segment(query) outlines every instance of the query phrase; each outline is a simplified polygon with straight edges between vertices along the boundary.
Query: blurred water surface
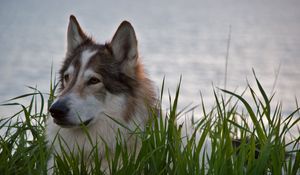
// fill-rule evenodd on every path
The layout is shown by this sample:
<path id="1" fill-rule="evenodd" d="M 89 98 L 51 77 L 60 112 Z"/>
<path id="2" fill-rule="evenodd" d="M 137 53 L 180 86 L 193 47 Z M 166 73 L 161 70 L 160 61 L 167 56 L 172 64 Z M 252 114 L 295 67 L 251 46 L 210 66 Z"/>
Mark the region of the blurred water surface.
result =
<path id="1" fill-rule="evenodd" d="M 183 76 L 180 102 L 180 106 L 183 107 L 191 103 L 195 105 L 200 104 L 200 91 L 203 96 L 207 106 L 212 105 L 213 101 L 213 86 L 224 88 L 226 50 L 229 36 L 229 26 L 231 26 L 231 32 L 227 80 L 227 89 L 242 92 L 247 84 L 247 78 L 250 84 L 254 84 L 252 70 L 254 68 L 258 77 L 270 96 L 275 90 L 276 94 L 274 101 L 282 101 L 284 112 L 289 112 L 295 108 L 295 98 L 300 96 L 300 68 L 300 1 L 294 0 L 254 0 L 250 1 L 228 0 L 223 1 L 211 0 L 195 0 L 183 1 L 179 0 L 161 1 L 142 1 L 138 0 L 124 1 L 82 1 L 78 0 L 68 1 L 11 0 L 12 1 L 0 1 L 0 102 L 29 91 L 24 85 L 36 86 L 44 92 L 48 92 L 51 63 L 57 73 L 63 60 L 65 48 L 66 31 L 69 15 L 74 14 L 78 19 L 85 31 L 93 36 L 99 42 L 109 41 L 119 24 L 123 20 L 129 20 L 135 28 L 139 42 L 141 57 L 150 76 L 159 88 L 165 75 L 167 88 L 174 92 L 180 76 Z M 10 112 L 5 108 L 0 108 L 0 117 Z"/>

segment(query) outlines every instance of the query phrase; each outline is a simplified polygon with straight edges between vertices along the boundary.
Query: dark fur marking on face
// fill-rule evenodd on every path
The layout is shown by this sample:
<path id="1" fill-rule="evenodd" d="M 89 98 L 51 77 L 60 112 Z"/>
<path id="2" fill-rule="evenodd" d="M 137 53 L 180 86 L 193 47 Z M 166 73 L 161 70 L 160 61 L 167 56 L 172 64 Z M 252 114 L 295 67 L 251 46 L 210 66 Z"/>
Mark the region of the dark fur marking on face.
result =
<path id="1" fill-rule="evenodd" d="M 128 76 L 121 71 L 122 69 L 122 62 L 116 60 L 113 55 L 110 47 L 109 47 L 107 43 L 106 45 L 99 45 L 103 47 L 99 47 L 98 51 L 88 63 L 87 66 L 88 67 L 92 68 L 95 72 L 100 74 L 102 76 L 103 80 L 102 80 L 105 87 L 110 93 L 114 94 L 125 93 L 129 93 L 134 96 L 134 88 L 137 88 L 138 84 L 136 80 Z"/>
<path id="2" fill-rule="evenodd" d="M 112 53 L 111 47 L 107 44 L 104 45 L 96 44 L 90 39 L 87 39 L 80 45 L 76 48 L 72 54 L 65 59 L 62 69 L 60 71 L 60 82 L 61 80 L 60 89 L 61 95 L 66 94 L 76 82 L 77 77 L 80 69 L 81 63 L 80 64 L 81 54 L 83 51 L 88 49 L 94 51 L 92 50 L 97 50 L 97 53 L 90 60 L 87 64 L 85 68 L 91 67 L 94 71 L 102 76 L 103 80 L 102 79 L 105 89 L 108 90 L 111 94 L 127 93 L 133 96 L 135 91 L 134 89 L 138 87 L 138 83 L 135 79 L 128 76 L 121 71 L 122 67 L 121 68 L 123 60 L 120 62 L 115 59 Z M 63 82 L 64 73 L 72 64 L 76 70 L 73 74 L 72 80 L 69 80 L 68 86 L 66 87 Z"/>
<path id="3" fill-rule="evenodd" d="M 72 54 L 66 57 L 62 67 L 59 72 L 60 77 L 59 75 L 60 85 L 59 92 L 64 92 L 60 95 L 62 95 L 69 91 L 72 86 L 76 83 L 76 81 L 81 65 L 81 55 L 82 51 L 86 49 L 88 47 L 94 45 L 94 43 L 91 38 L 87 38 L 86 40 L 75 49 L 74 50 Z M 66 88 L 63 82 L 63 80 L 64 74 L 71 65 L 73 65 L 74 69 L 75 69 L 73 75 L 71 82 L 69 82 L 69 88 L 65 89 Z"/>

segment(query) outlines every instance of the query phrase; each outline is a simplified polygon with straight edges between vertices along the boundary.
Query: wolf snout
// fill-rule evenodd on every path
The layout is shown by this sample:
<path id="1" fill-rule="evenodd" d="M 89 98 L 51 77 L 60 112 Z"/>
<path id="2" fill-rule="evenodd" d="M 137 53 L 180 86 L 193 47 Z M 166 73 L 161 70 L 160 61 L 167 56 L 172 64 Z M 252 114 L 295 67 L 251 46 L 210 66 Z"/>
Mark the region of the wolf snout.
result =
<path id="1" fill-rule="evenodd" d="M 69 109 L 66 103 L 63 101 L 57 100 L 59 101 L 57 101 L 53 104 L 51 106 L 49 110 L 50 113 L 53 118 L 58 119 L 58 120 L 66 117 L 69 111 Z"/>

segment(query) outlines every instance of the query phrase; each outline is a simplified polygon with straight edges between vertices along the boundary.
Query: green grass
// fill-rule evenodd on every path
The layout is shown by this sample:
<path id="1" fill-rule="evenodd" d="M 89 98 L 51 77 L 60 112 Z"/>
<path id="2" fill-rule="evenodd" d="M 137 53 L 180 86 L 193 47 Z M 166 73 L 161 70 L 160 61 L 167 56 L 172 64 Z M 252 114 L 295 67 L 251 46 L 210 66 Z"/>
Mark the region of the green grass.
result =
<path id="1" fill-rule="evenodd" d="M 115 154 L 111 156 L 107 153 L 109 161 L 109 174 L 156 174 L 177 174 L 181 175 L 190 174 L 264 174 L 300 174 L 300 152 L 299 148 L 300 132 L 294 133 L 295 137 L 288 141 L 285 139 L 289 134 L 290 129 L 300 123 L 299 108 L 295 109 L 290 115 L 283 116 L 280 103 L 273 108 L 272 101 L 273 96 L 268 97 L 260 83 L 255 77 L 259 91 L 255 92 L 250 84 L 246 90 L 252 94 L 252 100 L 246 101 L 242 94 L 238 94 L 225 90 L 216 90 L 214 94 L 215 105 L 209 109 L 205 107 L 202 99 L 201 113 L 195 114 L 202 117 L 197 119 L 192 116 L 188 119 L 191 126 L 186 127 L 191 129 L 190 134 L 182 135 L 186 129 L 185 124 L 176 121 L 185 116 L 188 110 L 178 110 L 180 83 L 175 94 L 169 96 L 170 107 L 168 111 L 157 113 L 153 112 L 154 117 L 148 123 L 145 130 L 132 131 L 137 136 L 140 149 L 129 150 L 120 134 L 117 139 L 118 143 L 114 149 Z M 50 82 L 50 93 L 44 94 L 31 86 L 33 93 L 25 94 L 5 102 L 1 107 L 20 106 L 20 111 L 12 116 L 2 118 L 0 122 L 1 135 L 0 140 L 0 174 L 47 174 L 47 163 L 50 153 L 45 140 L 45 121 L 48 113 L 42 108 L 53 101 L 56 88 L 55 80 Z M 56 156 L 56 160 L 54 172 L 58 174 L 105 174 L 100 170 L 101 162 L 97 156 L 97 148 L 91 155 L 94 161 L 92 168 L 88 166 L 80 159 L 80 155 L 70 155 Z M 19 104 L 18 101 L 22 98 L 30 98 L 29 104 Z M 231 144 L 237 139 L 241 140 L 239 144 Z M 293 147 L 291 151 L 286 151 L 286 146 Z M 210 143 L 211 149 L 205 146 L 205 143 Z M 164 88 L 163 84 L 161 92 L 161 98 Z M 227 94 L 227 100 L 223 97 Z M 188 115 L 194 115 L 190 111 Z M 252 122 L 253 126 L 248 123 Z"/>

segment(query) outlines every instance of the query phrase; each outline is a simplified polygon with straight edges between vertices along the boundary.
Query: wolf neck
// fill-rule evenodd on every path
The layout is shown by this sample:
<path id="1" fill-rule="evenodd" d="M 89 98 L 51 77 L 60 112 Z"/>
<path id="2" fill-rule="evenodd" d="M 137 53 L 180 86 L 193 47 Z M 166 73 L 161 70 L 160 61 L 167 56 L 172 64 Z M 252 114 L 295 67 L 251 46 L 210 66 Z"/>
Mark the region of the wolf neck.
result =
<path id="1" fill-rule="evenodd" d="M 134 96 L 129 96 L 127 99 L 126 103 L 126 107 L 124 111 L 123 118 L 126 122 L 130 122 L 132 120 L 140 120 L 140 122 L 147 122 L 147 121 L 151 115 L 150 110 L 151 112 L 151 108 L 154 108 L 156 103 L 156 97 L 153 86 L 152 81 L 145 77 L 143 70 L 140 68 L 142 70 L 138 70 L 142 72 L 138 72 L 136 78 L 138 83 L 137 84 L 138 88 L 137 86 L 135 90 Z"/>

